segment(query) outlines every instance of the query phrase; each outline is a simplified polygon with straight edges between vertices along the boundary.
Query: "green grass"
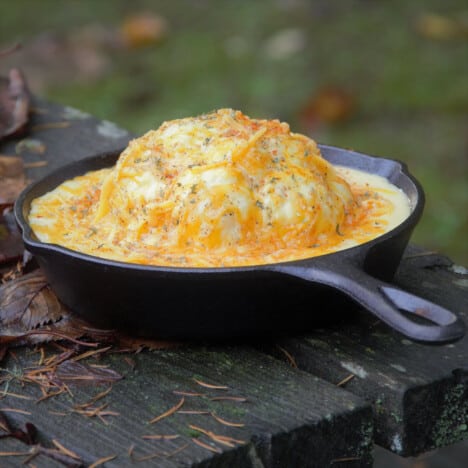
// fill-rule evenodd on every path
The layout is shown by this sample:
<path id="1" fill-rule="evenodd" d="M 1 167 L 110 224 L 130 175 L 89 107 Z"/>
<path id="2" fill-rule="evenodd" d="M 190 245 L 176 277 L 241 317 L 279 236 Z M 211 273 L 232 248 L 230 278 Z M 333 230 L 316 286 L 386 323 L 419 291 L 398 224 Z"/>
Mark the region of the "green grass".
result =
<path id="1" fill-rule="evenodd" d="M 468 45 L 467 39 L 439 41 L 420 36 L 414 26 L 421 14 L 431 12 L 455 18 L 468 14 L 464 0 L 427 0 L 382 2 L 325 0 L 312 2 L 244 1 L 98 1 L 16 0 L 3 9 L 0 18 L 0 43 L 22 40 L 26 48 L 38 35 L 49 31 L 67 37 L 87 25 L 99 24 L 110 30 L 119 26 L 128 13 L 141 10 L 154 11 L 166 17 L 171 27 L 167 40 L 160 45 L 136 50 L 115 49 L 105 52 L 113 62 L 110 71 L 97 79 L 86 81 L 77 76 L 63 82 L 52 81 L 42 92 L 49 98 L 84 109 L 102 118 L 110 119 L 138 133 L 157 127 L 162 121 L 208 111 L 220 107 L 236 107 L 253 116 L 278 117 L 289 122 L 296 131 L 306 131 L 298 117 L 302 107 L 320 86 L 331 84 L 347 89 L 356 97 L 357 109 L 348 122 L 315 128 L 312 136 L 319 141 L 405 161 L 425 188 L 427 199 L 425 214 L 412 239 L 427 248 L 441 250 L 460 263 L 468 263 L 467 184 Z M 306 40 L 305 49 L 282 59 L 273 59 L 265 54 L 265 43 L 274 33 L 288 28 L 300 29 Z M 21 53 L 16 58 L 21 65 Z"/>

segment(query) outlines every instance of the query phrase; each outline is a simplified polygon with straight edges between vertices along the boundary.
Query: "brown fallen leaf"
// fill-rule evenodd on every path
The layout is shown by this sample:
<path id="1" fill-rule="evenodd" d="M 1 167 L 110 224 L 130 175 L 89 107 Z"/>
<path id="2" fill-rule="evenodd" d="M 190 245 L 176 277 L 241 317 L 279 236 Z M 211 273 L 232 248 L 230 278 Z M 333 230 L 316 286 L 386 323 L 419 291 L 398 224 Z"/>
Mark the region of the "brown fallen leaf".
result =
<path id="1" fill-rule="evenodd" d="M 2 335 L 20 335 L 26 332 L 44 325 L 58 321 L 66 310 L 48 286 L 47 281 L 40 271 L 37 271 L 18 278 L 0 286 L 0 326 Z"/>
<path id="2" fill-rule="evenodd" d="M 93 385 L 116 382 L 124 377 L 114 370 L 107 368 L 98 368 L 70 360 L 66 360 L 57 366 L 55 373 L 55 377 L 61 383 L 68 385 Z"/>
<path id="3" fill-rule="evenodd" d="M 55 323 L 34 329 L 21 334 L 10 335 L 0 334 L 0 346 L 5 345 L 13 346 L 34 345 L 52 341 L 69 341 L 78 345 L 86 347 L 95 348 L 99 346 L 99 342 L 93 342 L 77 339 L 85 336 L 83 329 L 77 326 L 78 320 L 70 316 L 65 316 Z"/>
<path id="4" fill-rule="evenodd" d="M 85 335 L 86 326 L 83 322 L 69 314 L 67 309 L 63 306 L 50 288 L 40 269 L 30 273 L 11 280 L 0 287 L 0 347 L 10 346 L 33 345 L 54 340 L 68 340 L 78 344 L 94 347 L 99 346 L 95 343 L 82 342 L 76 339 Z"/>
<path id="5" fill-rule="evenodd" d="M 27 179 L 24 170 L 24 166 L 22 158 L 14 156 L 10 156 L 0 155 L 0 214 L 7 207 L 12 206 L 19 194 L 27 186 Z M 0 247 L 0 258 L 2 251 Z"/>
<path id="6" fill-rule="evenodd" d="M 0 439 L 7 438 L 13 438 L 19 440 L 24 443 L 28 445 L 34 445 L 37 441 L 37 429 L 32 423 L 26 422 L 24 430 L 19 428 L 13 428 L 12 426 L 4 414 L 0 410 L 0 429 L 4 432 L 0 434 Z"/>
<path id="7" fill-rule="evenodd" d="M 23 256 L 24 248 L 21 236 L 14 218 L 13 212 L 10 208 L 6 208 L 0 215 L 0 264 L 13 261 L 19 259 Z"/>
<path id="8" fill-rule="evenodd" d="M 15 156 L 0 155 L 0 178 L 7 177 L 16 177 L 24 174 L 24 170 L 23 162 L 22 158 Z"/>
<path id="9" fill-rule="evenodd" d="M 332 85 L 327 85 L 317 90 L 309 99 L 300 112 L 300 119 L 303 125 L 307 128 L 312 128 L 321 123 L 334 124 L 348 120 L 352 115 L 356 107 L 356 98 L 347 90 L 338 86 Z"/>
<path id="10" fill-rule="evenodd" d="M 124 43 L 131 48 L 136 48 L 159 43 L 165 38 L 168 32 L 168 25 L 166 19 L 158 15 L 151 12 L 139 12 L 141 13 L 133 14 L 125 19 L 121 27 L 121 32 Z"/>
<path id="11" fill-rule="evenodd" d="M 13 135 L 21 131 L 27 122 L 30 104 L 30 95 L 25 78 L 19 69 L 15 68 L 9 71 L 9 78 L 0 77 L 0 139 L 7 136 Z"/>
<path id="12" fill-rule="evenodd" d="M 16 177 L 7 177 L 1 178 L 0 191 L 0 210 L 3 211 L 3 209 L 7 207 L 12 206 L 19 195 L 26 186 L 27 185 L 27 181 L 24 175 Z"/>

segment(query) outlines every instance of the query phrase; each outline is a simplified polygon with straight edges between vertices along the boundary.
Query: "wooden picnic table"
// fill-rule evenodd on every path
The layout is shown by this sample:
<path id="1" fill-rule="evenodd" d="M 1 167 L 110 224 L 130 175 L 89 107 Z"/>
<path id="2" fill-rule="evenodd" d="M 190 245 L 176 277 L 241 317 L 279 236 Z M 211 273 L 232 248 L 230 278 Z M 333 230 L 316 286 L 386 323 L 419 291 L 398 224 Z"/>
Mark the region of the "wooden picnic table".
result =
<path id="1" fill-rule="evenodd" d="M 174 349 L 146 350 L 136 354 L 108 353 L 88 358 L 88 363 L 107 367 L 125 376 L 111 386 L 71 385 L 70 392 L 38 402 L 41 394 L 37 386 L 22 382 L 19 376 L 38 361 L 38 352 L 31 348 L 16 348 L 3 359 L 1 375 L 11 375 L 0 386 L 0 409 L 13 427 L 22 428 L 29 422 L 37 428 L 42 446 L 54 449 L 60 444 L 80 458 L 75 466 L 89 466 L 97 461 L 107 467 L 135 466 L 194 467 L 279 467 L 371 466 L 374 443 L 405 457 L 468 439 L 468 336 L 453 344 L 434 346 L 412 342 L 365 313 L 353 313 L 351 317 L 309 332 L 304 336 L 294 336 L 268 342 L 183 344 Z M 0 143 L 0 154 L 20 155 L 28 162 L 47 161 L 47 165 L 37 164 L 27 171 L 30 179 L 36 179 L 67 162 L 125 146 L 132 135 L 111 122 L 99 120 L 81 111 L 36 99 L 27 135 Z M 442 255 L 410 245 L 393 282 L 401 287 L 458 313 L 467 321 L 468 307 L 468 277 L 466 269 L 455 264 Z M 27 453 L 30 448 L 15 438 L 0 439 L 0 453 Z M 64 466 L 60 461 L 40 455 L 32 460 L 30 466 L 43 467 Z M 28 455 L 0 456 L 1 467 L 18 466 Z M 97 408 L 94 415 L 76 411 L 80 408 Z M 99 397 L 94 406 L 85 405 Z"/>

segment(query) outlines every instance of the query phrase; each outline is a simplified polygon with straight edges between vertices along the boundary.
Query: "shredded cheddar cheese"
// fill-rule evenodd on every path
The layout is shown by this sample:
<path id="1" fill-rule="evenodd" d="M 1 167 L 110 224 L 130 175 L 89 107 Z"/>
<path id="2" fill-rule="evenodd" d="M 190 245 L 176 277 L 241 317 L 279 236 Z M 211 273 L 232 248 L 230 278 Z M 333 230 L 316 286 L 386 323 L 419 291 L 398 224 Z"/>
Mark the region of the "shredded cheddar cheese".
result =
<path id="1" fill-rule="evenodd" d="M 316 143 L 306 136 L 290 132 L 289 126 L 276 120 L 252 120 L 239 111 L 222 109 L 210 114 L 166 122 L 160 128 L 132 141 L 121 155 L 115 167 L 88 173 L 65 182 L 52 191 L 33 201 L 29 218 L 32 229 L 41 241 L 60 245 L 96 256 L 140 264 L 201 267 L 238 266 L 271 263 L 321 255 L 368 241 L 388 231 L 409 215 L 409 203 L 402 192 L 382 178 L 347 168 L 333 167 L 321 155 Z"/>

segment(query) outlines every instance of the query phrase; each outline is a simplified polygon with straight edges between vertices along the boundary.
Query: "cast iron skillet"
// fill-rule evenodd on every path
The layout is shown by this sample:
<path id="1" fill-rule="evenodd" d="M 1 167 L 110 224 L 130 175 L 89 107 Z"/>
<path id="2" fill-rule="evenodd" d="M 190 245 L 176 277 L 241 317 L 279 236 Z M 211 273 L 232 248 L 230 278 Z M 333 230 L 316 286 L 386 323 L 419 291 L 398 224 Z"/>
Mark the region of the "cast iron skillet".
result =
<path id="1" fill-rule="evenodd" d="M 404 222 L 388 233 L 367 243 L 338 252 L 304 260 L 247 267 L 213 268 L 182 268 L 145 266 L 103 259 L 80 253 L 57 245 L 39 242 L 27 222 L 31 201 L 65 180 L 89 171 L 113 165 L 120 152 L 103 154 L 66 165 L 28 187 L 19 197 L 15 206 L 16 219 L 22 230 L 25 247 L 35 255 L 56 294 L 71 310 L 97 326 L 122 329 L 135 334 L 175 339 L 230 338 L 304 331 L 320 322 L 331 310 L 348 314 L 350 298 L 393 328 L 415 341 L 448 342 L 461 338 L 465 330 L 463 322 L 452 312 L 386 283 L 393 277 L 413 229 L 422 214 L 424 196 L 421 187 L 400 162 L 364 155 L 352 151 L 321 145 L 322 155 L 333 164 L 340 164 L 383 176 L 404 191 L 410 199 L 412 212 Z"/>

